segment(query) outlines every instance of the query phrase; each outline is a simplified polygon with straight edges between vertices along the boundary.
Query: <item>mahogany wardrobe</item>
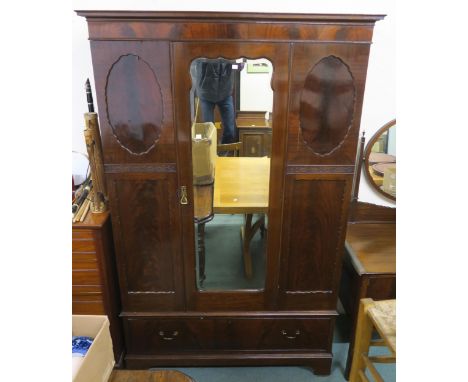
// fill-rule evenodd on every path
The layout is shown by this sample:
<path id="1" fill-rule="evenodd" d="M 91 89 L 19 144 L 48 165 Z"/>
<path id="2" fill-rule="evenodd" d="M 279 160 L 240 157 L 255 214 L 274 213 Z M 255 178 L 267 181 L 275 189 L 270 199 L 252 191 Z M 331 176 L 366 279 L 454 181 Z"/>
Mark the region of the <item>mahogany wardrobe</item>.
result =
<path id="1" fill-rule="evenodd" d="M 104 164 L 111 214 L 119 290 L 110 291 L 119 302 L 125 348 L 124 363 L 127 368 L 139 369 L 162 366 L 215 365 L 302 365 L 311 367 L 316 374 L 330 374 L 332 359 L 332 340 L 335 323 L 341 265 L 355 163 L 368 60 L 374 25 L 383 15 L 272 14 L 202 12 L 78 11 L 78 15 L 87 17 L 102 140 Z M 271 124 L 273 129 L 269 180 L 263 275 L 260 286 L 253 288 L 207 288 L 197 278 L 197 252 L 192 163 L 192 127 L 193 115 L 191 64 L 197 58 L 237 60 L 267 59 L 272 65 L 271 89 L 273 93 Z"/>

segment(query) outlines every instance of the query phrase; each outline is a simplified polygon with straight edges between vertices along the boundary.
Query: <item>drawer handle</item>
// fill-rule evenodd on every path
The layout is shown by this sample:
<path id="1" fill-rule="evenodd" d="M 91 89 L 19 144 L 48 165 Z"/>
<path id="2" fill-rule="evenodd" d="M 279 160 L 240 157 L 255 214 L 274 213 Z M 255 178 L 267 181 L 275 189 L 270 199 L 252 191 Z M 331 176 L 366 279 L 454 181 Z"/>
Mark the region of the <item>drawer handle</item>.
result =
<path id="1" fill-rule="evenodd" d="M 295 339 L 301 334 L 300 330 L 296 330 L 294 333 L 294 335 L 288 335 L 288 333 L 285 329 L 281 330 L 281 334 L 287 338 L 288 339 Z"/>
<path id="2" fill-rule="evenodd" d="M 159 331 L 159 336 L 163 338 L 164 340 L 169 341 L 173 340 L 174 339 L 179 335 L 178 331 L 171 331 L 173 332 L 167 335 L 165 332 L 166 331 Z"/>

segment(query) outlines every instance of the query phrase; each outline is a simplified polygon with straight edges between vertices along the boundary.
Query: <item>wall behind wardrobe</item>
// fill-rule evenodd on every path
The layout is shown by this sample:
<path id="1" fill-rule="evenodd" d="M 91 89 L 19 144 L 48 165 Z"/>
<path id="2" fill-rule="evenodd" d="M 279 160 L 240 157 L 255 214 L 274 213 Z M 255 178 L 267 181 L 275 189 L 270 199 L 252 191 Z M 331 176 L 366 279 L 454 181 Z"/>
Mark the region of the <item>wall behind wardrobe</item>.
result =
<path id="1" fill-rule="evenodd" d="M 201 11 L 299 13 L 343 13 L 366 14 L 386 14 L 387 18 L 376 23 L 369 61 L 368 72 L 361 123 L 361 131 L 366 131 L 367 141 L 384 124 L 396 117 L 395 32 L 395 1 L 385 0 L 380 1 L 370 0 L 362 1 L 330 0 L 300 1 L 291 0 L 279 2 L 253 2 L 249 0 L 238 0 L 234 2 L 221 2 L 217 0 L 208 0 L 195 2 L 191 0 L 166 1 L 142 0 L 74 0 L 73 10 L 151 10 L 191 11 Z M 84 88 L 85 80 L 89 77 L 94 91 L 94 82 L 87 27 L 85 19 L 74 14 L 72 18 L 73 36 L 72 100 L 73 104 L 72 117 L 72 150 L 86 153 L 83 132 L 84 122 L 83 115 L 87 110 L 86 98 Z M 382 205 L 395 206 L 393 202 L 385 200 L 369 187 L 363 176 L 361 180 L 359 200 Z M 82 180 L 86 172 L 87 162 L 81 155 L 73 154 L 72 170 L 78 181 Z"/>

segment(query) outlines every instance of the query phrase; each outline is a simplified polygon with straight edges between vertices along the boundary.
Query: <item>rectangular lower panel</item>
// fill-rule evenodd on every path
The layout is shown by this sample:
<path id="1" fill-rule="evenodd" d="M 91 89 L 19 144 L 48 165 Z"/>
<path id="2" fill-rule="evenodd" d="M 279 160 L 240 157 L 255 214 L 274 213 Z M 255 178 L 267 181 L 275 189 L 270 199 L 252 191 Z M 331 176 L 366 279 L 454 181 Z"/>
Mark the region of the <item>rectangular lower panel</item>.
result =
<path id="1" fill-rule="evenodd" d="M 336 305 L 338 277 L 343 249 L 343 244 L 346 231 L 346 222 L 352 176 L 345 174 L 289 174 L 286 178 L 286 189 L 283 226 L 281 261 L 279 304 L 280 309 L 334 309 Z"/>
<path id="2" fill-rule="evenodd" d="M 183 305 L 183 279 L 181 261 L 179 219 L 179 202 L 177 198 L 177 183 L 176 174 L 171 172 L 159 173 L 117 173 L 107 174 L 107 182 L 109 189 L 113 232 L 123 308 L 129 310 L 164 310 L 181 309 Z"/>

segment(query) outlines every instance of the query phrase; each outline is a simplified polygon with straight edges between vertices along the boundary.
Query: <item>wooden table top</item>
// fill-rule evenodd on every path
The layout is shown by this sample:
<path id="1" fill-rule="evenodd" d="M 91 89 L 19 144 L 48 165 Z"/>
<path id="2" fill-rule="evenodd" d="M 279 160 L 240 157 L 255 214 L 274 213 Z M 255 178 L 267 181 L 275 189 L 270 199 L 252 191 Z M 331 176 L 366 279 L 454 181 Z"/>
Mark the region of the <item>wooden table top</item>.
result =
<path id="1" fill-rule="evenodd" d="M 351 257 L 352 262 L 359 274 L 372 273 L 396 273 L 396 224 L 372 223 L 356 223 L 354 224 L 348 224 L 346 239 L 346 247 Z"/>
<path id="2" fill-rule="evenodd" d="M 270 172 L 270 159 L 266 157 L 218 157 L 216 161 L 215 174 L 214 203 L 214 213 L 268 213 L 269 182 Z"/>
<path id="3" fill-rule="evenodd" d="M 373 169 L 371 165 L 369 167 L 369 172 L 371 175 L 373 181 L 377 186 L 381 186 L 383 185 L 383 181 L 384 177 L 383 176 L 376 173 Z"/>

